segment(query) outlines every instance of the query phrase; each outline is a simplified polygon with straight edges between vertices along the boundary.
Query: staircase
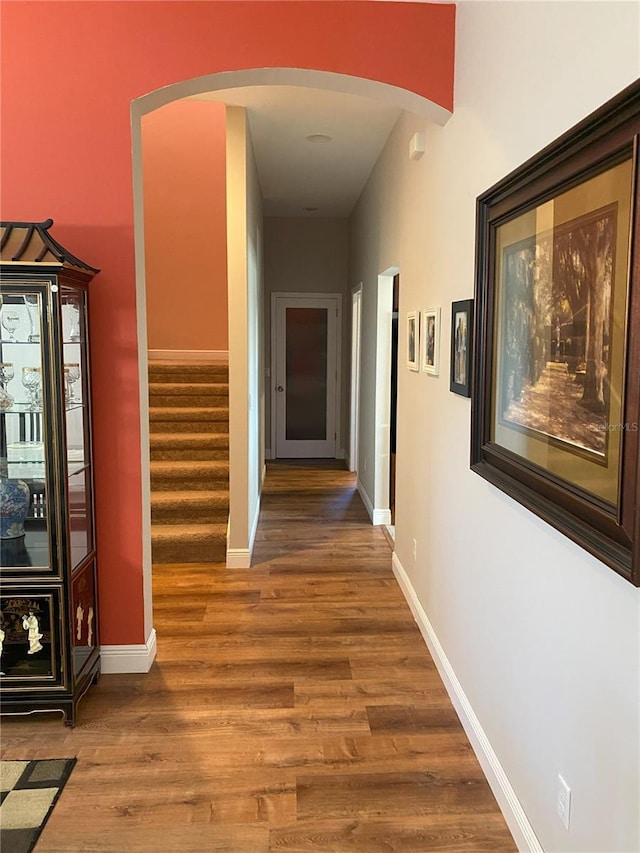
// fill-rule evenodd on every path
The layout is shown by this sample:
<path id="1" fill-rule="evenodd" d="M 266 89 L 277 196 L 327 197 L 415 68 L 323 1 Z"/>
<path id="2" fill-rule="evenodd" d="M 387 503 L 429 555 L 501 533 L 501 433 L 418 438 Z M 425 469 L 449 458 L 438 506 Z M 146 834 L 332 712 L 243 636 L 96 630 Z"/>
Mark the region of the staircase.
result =
<path id="1" fill-rule="evenodd" d="M 228 511 L 229 448 L 228 365 L 198 362 L 149 361 L 149 395 L 150 411 L 152 559 L 154 563 L 216 562 L 225 560 Z"/>

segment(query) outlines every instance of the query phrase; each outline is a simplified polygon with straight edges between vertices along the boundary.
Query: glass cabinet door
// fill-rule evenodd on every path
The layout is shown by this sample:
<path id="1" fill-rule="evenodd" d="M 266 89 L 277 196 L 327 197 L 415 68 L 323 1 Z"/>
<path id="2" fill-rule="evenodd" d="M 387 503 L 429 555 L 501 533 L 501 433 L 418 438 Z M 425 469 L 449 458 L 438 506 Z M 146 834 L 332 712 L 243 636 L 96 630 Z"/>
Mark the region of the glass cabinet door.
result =
<path id="1" fill-rule="evenodd" d="M 66 467 L 68 502 L 68 516 L 67 521 L 70 543 L 70 562 L 72 570 L 79 565 L 93 549 L 92 508 L 89 418 L 89 406 L 85 291 L 64 285 L 61 290 L 62 341 L 63 359 Z"/>
<path id="2" fill-rule="evenodd" d="M 45 362 L 44 323 L 47 295 L 46 284 L 26 282 L 3 286 L 0 314 L 0 566 L 28 571 L 51 568 L 51 541 L 48 510 L 52 485 L 48 474 L 50 470 L 46 438 L 48 428 L 47 413 L 51 411 L 51 384 L 42 381 Z"/>

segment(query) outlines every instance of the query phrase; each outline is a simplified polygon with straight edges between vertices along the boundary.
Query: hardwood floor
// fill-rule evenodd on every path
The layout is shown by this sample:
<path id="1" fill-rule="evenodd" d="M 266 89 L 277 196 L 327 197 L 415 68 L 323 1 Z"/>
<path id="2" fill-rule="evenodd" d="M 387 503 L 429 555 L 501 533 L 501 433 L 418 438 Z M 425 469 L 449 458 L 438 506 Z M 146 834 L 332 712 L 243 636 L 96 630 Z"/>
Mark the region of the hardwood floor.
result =
<path id="1" fill-rule="evenodd" d="M 158 659 L 148 675 L 105 675 L 80 703 L 76 729 L 65 729 L 59 716 L 2 718 L 2 758 L 78 757 L 78 762 L 38 844 L 36 853 L 160 853 L 164 851 L 234 853 L 339 853 L 512 851 L 516 848 L 391 571 L 391 550 L 382 530 L 371 526 L 350 474 L 333 463 L 269 463 L 252 569 L 228 571 L 220 564 L 154 566 L 154 620 L 158 635 Z"/>

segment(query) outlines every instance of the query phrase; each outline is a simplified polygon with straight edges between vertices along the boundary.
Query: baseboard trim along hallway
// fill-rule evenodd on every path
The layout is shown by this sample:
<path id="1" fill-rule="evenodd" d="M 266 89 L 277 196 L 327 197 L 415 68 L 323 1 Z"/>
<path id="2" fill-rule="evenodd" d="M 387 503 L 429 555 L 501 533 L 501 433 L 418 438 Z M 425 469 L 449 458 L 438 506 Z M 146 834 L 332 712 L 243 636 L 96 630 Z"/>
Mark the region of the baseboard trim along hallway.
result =
<path id="1" fill-rule="evenodd" d="M 456 711 L 512 834 L 520 850 L 532 853 L 543 853 L 543 849 L 509 780 L 479 720 L 474 711 L 425 611 L 419 601 L 409 578 L 395 552 L 392 557 L 392 566 L 394 574 L 407 601 Z"/>
<path id="2" fill-rule="evenodd" d="M 100 651 L 101 659 L 101 673 L 108 674 L 145 673 L 149 671 L 155 659 L 157 651 L 156 640 L 156 630 L 152 629 L 145 644 L 121 645 L 101 645 Z"/>

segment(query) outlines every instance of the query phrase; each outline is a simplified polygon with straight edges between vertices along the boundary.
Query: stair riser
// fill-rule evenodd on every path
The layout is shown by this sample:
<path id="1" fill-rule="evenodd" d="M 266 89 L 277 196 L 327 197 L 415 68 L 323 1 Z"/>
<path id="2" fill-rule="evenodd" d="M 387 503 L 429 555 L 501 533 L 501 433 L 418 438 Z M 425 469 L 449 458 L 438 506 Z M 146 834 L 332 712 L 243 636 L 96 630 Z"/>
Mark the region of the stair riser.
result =
<path id="1" fill-rule="evenodd" d="M 196 383 L 192 382 L 185 383 L 163 382 L 149 382 L 149 394 L 155 393 L 177 395 L 194 395 L 203 397 L 214 396 L 223 396 L 228 397 L 229 393 L 229 388 L 228 383 L 204 382 L 200 382 Z"/>
<path id="2" fill-rule="evenodd" d="M 217 366 L 207 367 L 186 365 L 154 366 L 150 363 L 148 372 L 149 382 L 154 383 L 166 382 L 174 384 L 184 382 L 188 384 L 196 383 L 213 384 L 228 383 L 228 368 L 224 366 Z"/>
<path id="3" fill-rule="evenodd" d="M 228 397 L 222 395 L 205 397 L 198 395 L 180 395 L 174 394 L 170 395 L 150 394 L 149 399 L 150 407 L 169 407 L 173 408 L 200 407 L 204 407 L 209 406 L 217 408 L 221 408 L 228 407 L 229 402 Z"/>
<path id="4" fill-rule="evenodd" d="M 209 543 L 197 542 L 191 543 L 187 539 L 178 543 L 170 543 L 154 544 L 152 550 L 154 563 L 224 562 L 226 555 L 226 543 L 213 540 Z"/>
<path id="5" fill-rule="evenodd" d="M 219 461 L 228 459 L 228 448 L 195 449 L 188 448 L 186 449 L 152 449 L 150 455 L 151 461 Z"/>
<path id="6" fill-rule="evenodd" d="M 151 436 L 154 432 L 167 433 L 188 433 L 192 434 L 211 433 L 228 436 L 229 430 L 228 420 L 213 422 L 209 421 L 181 420 L 165 420 L 150 423 Z"/>
<path id="7" fill-rule="evenodd" d="M 218 524 L 225 523 L 228 519 L 228 507 L 210 508 L 198 507 L 188 508 L 181 506 L 174 509 L 168 507 L 164 507 L 157 509 L 152 508 L 151 513 L 151 520 L 153 525 L 171 524 L 173 525 L 182 523 L 187 524 Z"/>

